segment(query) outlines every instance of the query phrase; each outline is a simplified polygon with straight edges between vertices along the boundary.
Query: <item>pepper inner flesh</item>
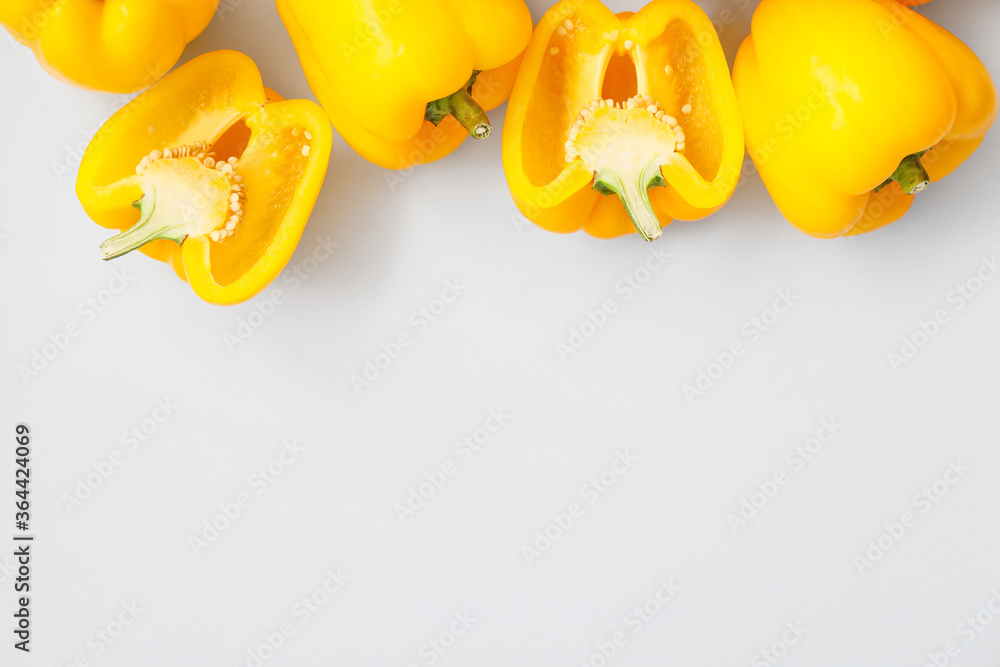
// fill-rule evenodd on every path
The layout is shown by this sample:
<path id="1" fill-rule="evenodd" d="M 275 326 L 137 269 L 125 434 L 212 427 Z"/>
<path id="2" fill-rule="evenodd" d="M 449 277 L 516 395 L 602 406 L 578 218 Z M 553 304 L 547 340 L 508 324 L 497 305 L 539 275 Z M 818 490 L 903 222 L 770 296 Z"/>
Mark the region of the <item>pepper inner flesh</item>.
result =
<path id="1" fill-rule="evenodd" d="M 620 102 L 636 95 L 649 95 L 667 112 L 681 120 L 687 137 L 685 159 L 700 180 L 711 183 L 716 179 L 724 160 L 726 135 L 719 120 L 728 115 L 710 82 L 717 78 L 704 54 L 702 43 L 705 37 L 686 21 L 678 18 L 669 20 L 660 35 L 651 39 L 639 38 L 626 28 L 611 33 L 604 27 L 590 25 L 578 15 L 569 15 L 549 36 L 524 115 L 521 146 L 524 173 L 530 183 L 541 189 L 555 182 L 566 167 L 562 146 L 581 106 L 598 96 Z M 620 20 L 628 22 L 627 16 L 619 15 Z"/>
<path id="2" fill-rule="evenodd" d="M 136 175 L 143 197 L 134 204 L 141 214 L 139 222 L 128 230 L 101 245 L 105 259 L 112 259 L 157 239 L 170 239 L 180 244 L 191 235 L 208 235 L 212 241 L 223 241 L 233 236 L 242 222 L 247 193 L 242 177 L 237 170 L 238 158 L 234 156 L 217 161 L 205 142 L 153 151 L 142 159 L 136 168 Z"/>
<path id="3" fill-rule="evenodd" d="M 248 151 L 253 135 L 251 128 L 241 119 L 234 123 L 212 143 L 204 142 L 153 151 L 139 162 L 132 180 L 144 194 L 134 205 L 140 212 L 140 220 L 129 229 L 101 244 L 105 260 L 115 258 L 155 240 L 165 239 L 181 244 L 189 237 L 201 235 L 218 244 L 233 240 L 239 233 L 246 217 L 248 193 L 254 189 L 247 184 L 241 171 L 248 160 L 257 168 L 260 150 Z M 306 131 L 294 128 L 290 134 L 298 136 L 300 158 L 307 160 L 311 135 Z"/>
<path id="4" fill-rule="evenodd" d="M 660 169 L 686 147 L 686 137 L 677 120 L 668 114 L 649 96 L 636 95 L 618 104 L 613 99 L 594 100 L 582 110 L 569 131 L 569 138 L 565 145 L 567 164 L 579 160 L 594 174 L 594 188 L 605 195 L 616 194 L 639 232 L 646 241 L 653 241 L 661 235 L 661 226 L 647 194 L 648 188 L 666 185 Z"/>

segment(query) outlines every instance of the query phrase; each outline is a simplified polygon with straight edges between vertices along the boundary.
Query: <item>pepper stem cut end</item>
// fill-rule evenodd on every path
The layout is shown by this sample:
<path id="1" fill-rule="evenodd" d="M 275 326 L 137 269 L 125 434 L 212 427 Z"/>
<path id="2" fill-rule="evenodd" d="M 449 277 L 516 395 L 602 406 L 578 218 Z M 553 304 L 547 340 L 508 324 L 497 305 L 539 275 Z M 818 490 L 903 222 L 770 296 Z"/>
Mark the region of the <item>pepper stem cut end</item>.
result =
<path id="1" fill-rule="evenodd" d="M 455 93 L 447 97 L 428 103 L 425 114 L 425 119 L 437 126 L 446 116 L 451 115 L 467 130 L 472 137 L 482 140 L 488 138 L 492 132 L 492 127 L 485 111 L 470 94 L 479 72 L 475 72 L 466 85 Z"/>
<path id="2" fill-rule="evenodd" d="M 897 182 L 905 194 L 914 195 L 924 191 L 930 184 L 930 177 L 920 160 L 926 151 L 912 154 L 903 159 L 893 174 L 875 189 L 876 193 L 893 181 Z"/>
<path id="3" fill-rule="evenodd" d="M 652 206 L 648 193 L 648 188 L 665 185 L 658 163 L 650 161 L 639 174 L 626 174 L 621 176 L 608 168 L 595 175 L 594 189 L 605 195 L 614 194 L 618 196 L 637 231 L 649 243 L 659 238 L 662 234 L 661 224 Z"/>
<path id="4" fill-rule="evenodd" d="M 141 212 L 140 220 L 130 228 L 122 233 L 107 240 L 100 246 L 104 260 L 114 259 L 141 247 L 154 240 L 167 239 L 180 244 L 188 237 L 186 225 L 156 224 L 153 217 L 156 207 L 155 192 L 144 197 L 134 204 Z"/>

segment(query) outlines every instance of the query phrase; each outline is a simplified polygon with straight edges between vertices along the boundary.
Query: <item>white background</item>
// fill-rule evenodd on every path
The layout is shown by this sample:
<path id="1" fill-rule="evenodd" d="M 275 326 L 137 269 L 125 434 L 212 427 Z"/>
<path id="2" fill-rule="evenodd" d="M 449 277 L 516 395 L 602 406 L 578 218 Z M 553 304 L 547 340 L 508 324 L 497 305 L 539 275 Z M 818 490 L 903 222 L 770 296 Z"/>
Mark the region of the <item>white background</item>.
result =
<path id="1" fill-rule="evenodd" d="M 404 174 L 396 184 L 337 139 L 326 184 L 292 264 L 307 280 L 283 278 L 254 302 L 227 309 L 204 304 L 166 267 L 137 253 L 111 263 L 100 262 L 97 246 L 108 234 L 85 216 L 73 192 L 79 151 L 124 98 L 79 91 L 47 77 L 27 49 L 0 43 L 1 153 L 0 281 L 4 304 L 0 337 L 0 502 L 4 542 L 13 534 L 13 429 L 21 421 L 33 430 L 33 654 L 13 651 L 11 549 L 0 548 L 0 664 L 135 666 L 253 665 L 249 654 L 287 621 L 295 632 L 264 665 L 430 666 L 430 644 L 464 611 L 476 620 L 433 665 L 490 667 L 602 664 L 598 646 L 620 631 L 628 638 L 608 665 L 748 665 L 795 621 L 808 629 L 781 661 L 785 665 L 921 665 L 952 640 L 961 651 L 948 664 L 988 667 L 1000 661 L 1000 617 L 971 634 L 959 626 L 1000 591 L 1000 410 L 1000 280 L 989 281 L 961 308 L 948 296 L 1000 251 L 997 130 L 963 168 L 922 195 L 905 220 L 868 236 L 835 242 L 810 239 L 782 220 L 753 169 L 726 209 L 704 222 L 672 224 L 654 247 L 671 256 L 628 301 L 614 287 L 651 256 L 637 235 L 611 241 L 551 234 L 524 222 L 509 199 L 501 164 L 500 109 L 493 140 L 466 143 L 448 159 Z M 184 56 L 230 47 L 254 57 L 267 84 L 288 97 L 312 97 L 272 2 L 223 3 L 225 9 Z M 921 10 L 972 46 L 995 74 L 1000 72 L 1000 6 L 990 0 L 940 0 Z M 732 17 L 720 34 L 731 63 L 755 3 L 702 1 L 711 18 Z M 415 341 L 360 395 L 349 380 L 403 331 Z M 693 404 L 681 391 L 736 340 L 747 351 Z M 950 319 L 909 363 L 894 371 L 887 359 L 940 308 Z M 190 540 L 241 492 L 251 496 L 251 505 L 197 556 Z M 608 298 L 619 308 L 578 353 L 562 360 L 556 349 Z M 779 470 L 789 479 L 744 527 L 732 531 L 727 516 Z M 522 549 L 575 501 L 584 513 L 530 565 Z M 448 459 L 457 471 L 404 523 L 395 508 Z M 71 322 L 82 328 L 36 377 L 23 381 L 17 370 Z M 817 456 L 797 471 L 785 455 L 815 435 L 824 418 L 844 425 Z M 906 511 L 916 520 L 873 567 L 859 568 L 856 560 Z M 510 418 L 469 461 L 452 448 L 484 423 L 493 408 Z M 465 289 L 434 323 L 420 332 L 410 318 L 456 279 Z M 661 578 L 681 588 L 638 633 L 625 616 L 656 594 Z M 970 468 L 926 513 L 912 499 L 946 472 L 950 460 Z M 279 455 L 287 439 L 304 450 L 260 495 L 249 478 Z M 305 621 L 295 606 L 338 568 L 349 580 Z M 612 464 L 618 451 L 636 460 L 595 503 L 581 487 Z M 66 500 L 117 449 L 125 460 L 84 502 L 68 507 Z M 765 314 L 781 289 L 797 299 L 756 341 L 743 333 L 744 324 Z M 158 398 L 178 406 L 134 452 L 121 438 L 152 416 Z M 281 289 L 284 299 L 246 341 L 230 349 L 225 339 Z M 123 603 L 139 606 L 138 618 L 108 646 L 96 633 L 111 631 Z M 129 285 L 106 303 L 114 271 L 125 272 Z M 323 263 L 309 259 L 324 239 L 340 245 Z M 87 299 L 106 300 L 99 314 L 88 316 Z M 549 3 L 530 1 L 536 21 Z M 638 9 L 639 2 L 617 1 L 615 10 Z"/>

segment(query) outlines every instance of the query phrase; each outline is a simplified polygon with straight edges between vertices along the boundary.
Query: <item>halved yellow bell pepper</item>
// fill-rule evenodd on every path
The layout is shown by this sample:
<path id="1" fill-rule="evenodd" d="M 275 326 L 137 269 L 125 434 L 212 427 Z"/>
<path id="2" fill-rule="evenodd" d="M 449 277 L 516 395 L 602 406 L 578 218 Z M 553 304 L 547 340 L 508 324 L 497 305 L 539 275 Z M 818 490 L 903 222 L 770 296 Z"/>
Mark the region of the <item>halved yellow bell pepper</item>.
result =
<path id="1" fill-rule="evenodd" d="M 293 41 L 311 87 L 341 136 L 364 158 L 389 169 L 404 169 L 451 154 L 468 135 L 484 140 L 492 131 L 486 112 L 507 100 L 532 28 L 530 12 L 522 0 L 277 0 L 278 11 Z"/>
<path id="2" fill-rule="evenodd" d="M 933 22 L 892 0 L 762 0 L 752 19 L 752 33 L 739 49 L 733 76 L 744 120 L 748 151 L 779 209 L 792 224 L 811 236 L 830 238 L 872 231 L 897 220 L 908 210 L 916 194 L 952 172 L 974 152 L 997 117 L 998 93 L 984 65 L 966 45 Z"/>
<path id="3" fill-rule="evenodd" d="M 102 227 L 127 230 L 101 245 L 106 260 L 136 249 L 167 263 L 207 302 L 224 305 L 242 302 L 262 291 L 289 262 L 314 205 L 326 173 L 333 135 L 323 110 L 310 100 L 287 101 L 263 86 L 257 68 L 247 56 L 231 51 L 217 51 L 200 56 L 174 71 L 116 113 L 96 134 L 81 160 L 76 192 L 88 215 Z"/>
<path id="4" fill-rule="evenodd" d="M 597 0 L 562 0 L 544 16 L 531 39 L 508 108 L 503 140 L 503 159 L 509 187 L 522 214 L 543 228 L 564 234 L 582 229 L 595 237 L 609 238 L 639 231 L 646 240 L 654 240 L 673 219 L 696 220 L 717 210 L 728 201 L 738 183 L 744 151 L 742 125 L 724 53 L 710 19 L 690 0 L 654 0 L 637 13 L 614 14 Z"/>
<path id="5" fill-rule="evenodd" d="M 4 0 L 0 5 L 0 23 L 19 41 L 33 50 L 39 62 L 54 76 L 68 83 L 89 89 L 120 93 L 130 93 L 146 88 L 166 74 L 178 60 L 187 44 L 200 34 L 212 19 L 219 0 Z"/>

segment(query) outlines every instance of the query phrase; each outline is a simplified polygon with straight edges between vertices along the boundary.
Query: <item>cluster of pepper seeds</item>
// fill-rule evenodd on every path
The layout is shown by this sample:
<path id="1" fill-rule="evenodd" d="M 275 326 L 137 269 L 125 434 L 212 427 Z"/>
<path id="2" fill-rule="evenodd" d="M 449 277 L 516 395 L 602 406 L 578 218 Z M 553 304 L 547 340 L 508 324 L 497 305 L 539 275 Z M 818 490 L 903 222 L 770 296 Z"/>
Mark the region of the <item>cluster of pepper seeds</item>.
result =
<path id="1" fill-rule="evenodd" d="M 213 153 L 208 150 L 208 145 L 196 141 L 194 145 L 186 145 L 176 148 L 153 151 L 142 159 L 136 169 L 136 173 L 141 176 L 153 162 L 159 159 L 193 157 L 202 163 L 206 168 L 218 170 L 227 176 L 230 183 L 229 210 L 230 214 L 224 225 L 216 229 L 209 234 L 210 239 L 216 242 L 225 240 L 233 236 L 243 220 L 247 189 L 242 176 L 234 169 L 238 161 L 236 157 L 231 157 L 226 161 L 216 161 Z"/>
<path id="2" fill-rule="evenodd" d="M 555 33 L 561 37 L 565 37 L 571 33 L 575 27 L 575 24 L 569 19 L 565 19 L 562 24 L 557 27 Z M 560 51 L 559 47 L 554 46 L 549 49 L 549 53 L 552 55 L 557 55 Z"/>
<path id="3" fill-rule="evenodd" d="M 308 157 L 310 153 L 310 143 L 306 143 L 301 146 L 301 152 L 304 157 Z M 310 132 L 304 131 L 302 133 L 306 141 L 306 142 L 310 142 L 312 140 L 312 136 Z M 300 128 L 295 128 L 291 131 L 292 137 L 298 137 L 300 133 Z"/>
<path id="4" fill-rule="evenodd" d="M 679 152 L 684 150 L 686 137 L 681 127 L 676 119 L 665 112 L 655 100 L 650 95 L 637 95 L 617 104 L 613 99 L 595 99 L 582 109 L 569 131 L 569 137 L 565 145 L 566 155 L 566 161 L 571 162 L 581 156 L 576 144 L 576 139 L 582 129 L 592 118 L 595 111 L 603 106 L 624 110 L 635 109 L 643 109 L 651 115 L 666 124 L 675 131 L 675 150 Z"/>

